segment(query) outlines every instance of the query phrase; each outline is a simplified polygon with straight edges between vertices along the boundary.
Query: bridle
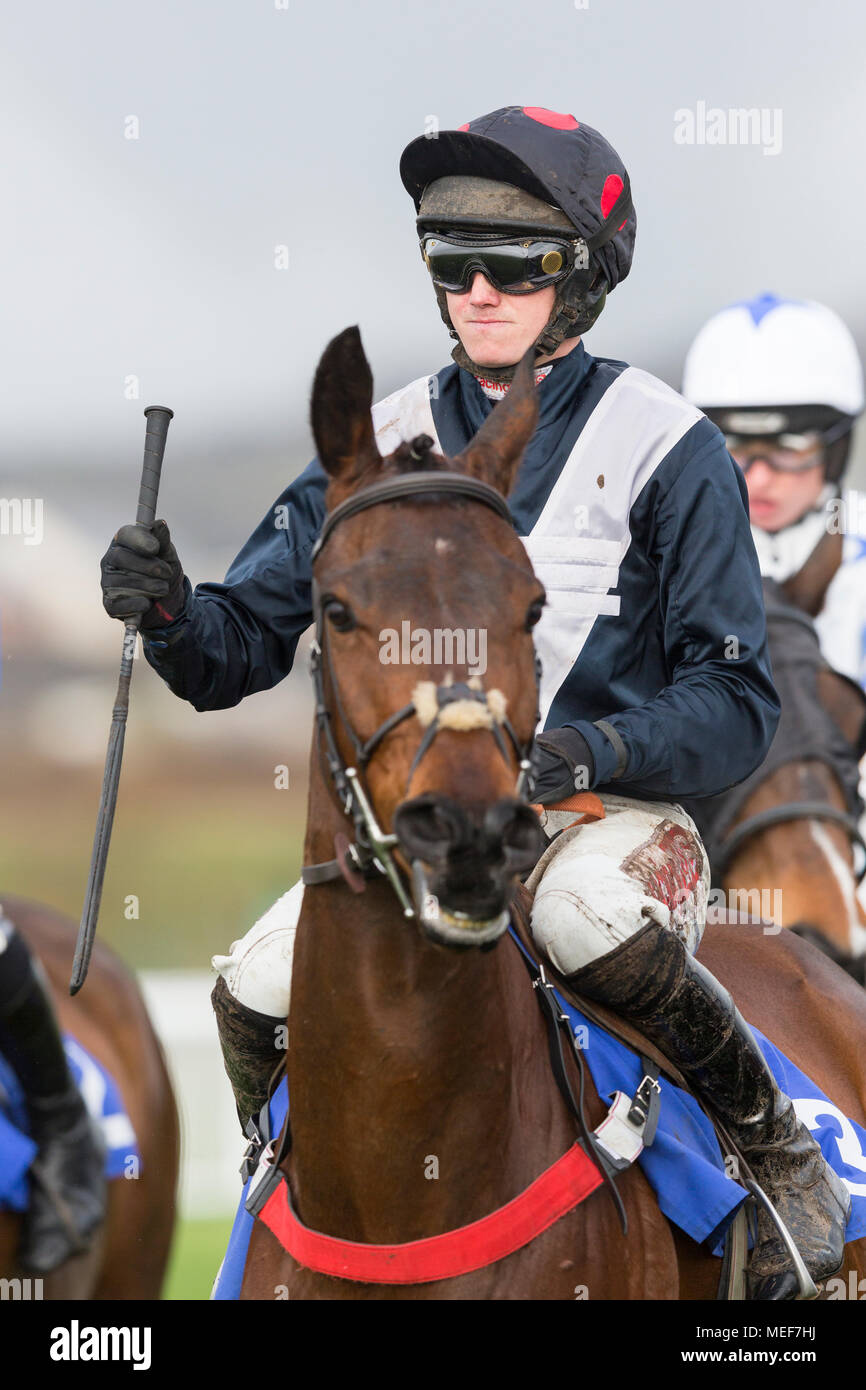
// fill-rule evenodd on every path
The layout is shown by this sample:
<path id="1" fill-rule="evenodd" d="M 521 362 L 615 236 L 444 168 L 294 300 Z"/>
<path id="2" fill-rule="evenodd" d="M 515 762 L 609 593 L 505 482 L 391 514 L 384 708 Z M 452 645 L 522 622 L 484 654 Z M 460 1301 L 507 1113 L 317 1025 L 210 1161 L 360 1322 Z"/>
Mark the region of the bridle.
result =
<path id="1" fill-rule="evenodd" d="M 858 849 L 860 862 L 853 870 L 855 881 L 859 884 L 866 874 L 866 847 L 856 816 L 826 802 L 805 802 L 795 801 L 764 809 L 743 820 L 726 833 L 714 852 L 714 869 L 720 879 L 726 872 L 732 860 L 746 842 L 767 829 L 798 820 L 819 820 L 843 826 L 854 849 Z"/>
<path id="2" fill-rule="evenodd" d="M 724 831 L 714 848 L 712 856 L 714 874 L 721 881 L 735 856 L 745 844 L 761 833 L 776 826 L 800 820 L 817 820 L 840 826 L 844 829 L 852 846 L 853 876 L 859 884 L 866 874 L 866 844 L 861 833 L 857 808 L 842 809 L 827 801 L 795 800 L 760 810 Z M 805 630 L 818 646 L 813 619 L 788 602 L 781 602 L 775 595 L 774 586 L 769 586 L 764 581 L 765 605 L 769 628 L 773 620 L 781 618 Z M 778 676 L 786 663 L 774 655 L 774 668 Z M 838 776 L 838 768 L 825 758 L 826 765 Z M 859 686 L 855 686 L 858 694 L 863 698 Z"/>
<path id="3" fill-rule="evenodd" d="M 310 667 L 315 691 L 318 757 L 342 814 L 354 822 L 354 842 L 339 834 L 335 838 L 336 859 L 302 868 L 303 884 L 312 886 L 342 877 L 355 892 L 363 892 L 365 880 L 381 874 L 388 878 L 406 918 L 423 917 L 426 881 L 417 860 L 413 865 L 413 902 L 408 895 L 392 853 L 399 837 L 382 832 L 361 776 L 390 733 L 419 712 L 414 700 L 386 718 L 366 741 L 359 736 L 345 713 L 331 657 L 320 587 L 314 575 L 312 582 L 312 607 L 315 630 Z M 503 495 L 484 481 L 449 471 L 414 471 L 370 484 L 341 503 L 327 517 L 310 557 L 314 562 L 339 524 L 362 511 L 389 502 L 435 494 L 467 498 L 488 506 L 513 527 L 513 519 Z M 411 766 L 406 788 L 441 728 L 447 726 L 448 711 L 458 700 L 479 706 L 477 726 L 489 728 L 505 761 L 510 764 L 509 752 L 502 731 L 508 736 L 519 767 L 514 795 L 522 797 L 531 791 L 532 769 L 530 758 L 533 737 L 523 746 L 504 711 L 494 712 L 479 679 L 435 686 L 435 714 L 428 723 Z M 354 766 L 347 766 L 338 750 L 331 714 L 325 700 L 325 672 L 329 677 L 337 714 L 355 750 Z M 431 442 L 426 435 L 413 441 L 411 456 L 419 460 Z M 539 681 L 539 664 L 536 658 L 536 687 Z"/>

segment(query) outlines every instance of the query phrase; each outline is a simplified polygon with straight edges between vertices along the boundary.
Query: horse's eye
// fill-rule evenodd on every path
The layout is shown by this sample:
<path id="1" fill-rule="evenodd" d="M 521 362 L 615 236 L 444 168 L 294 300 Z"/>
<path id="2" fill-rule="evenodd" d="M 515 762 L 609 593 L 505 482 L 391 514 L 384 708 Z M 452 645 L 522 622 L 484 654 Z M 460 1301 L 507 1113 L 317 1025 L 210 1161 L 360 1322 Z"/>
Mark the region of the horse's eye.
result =
<path id="1" fill-rule="evenodd" d="M 334 598 L 325 601 L 325 612 L 329 621 L 335 629 L 341 632 L 346 632 L 355 628 L 357 624 L 351 609 L 346 605 Z"/>
<path id="2" fill-rule="evenodd" d="M 546 600 L 542 598 L 540 598 L 533 601 L 528 610 L 526 620 L 526 630 L 529 631 L 537 624 L 541 617 Z"/>

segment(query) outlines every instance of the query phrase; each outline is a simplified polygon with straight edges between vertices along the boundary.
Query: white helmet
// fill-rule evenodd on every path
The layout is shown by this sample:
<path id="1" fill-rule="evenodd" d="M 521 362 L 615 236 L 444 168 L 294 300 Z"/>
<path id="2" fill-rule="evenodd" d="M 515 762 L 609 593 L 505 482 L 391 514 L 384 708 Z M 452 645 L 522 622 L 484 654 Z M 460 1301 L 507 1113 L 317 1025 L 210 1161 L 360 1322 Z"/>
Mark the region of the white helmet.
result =
<path id="1" fill-rule="evenodd" d="M 766 294 L 730 306 L 713 316 L 698 333 L 686 357 L 682 395 L 700 407 L 767 407 L 775 405 L 825 405 L 847 415 L 858 416 L 864 408 L 863 372 L 855 341 L 839 315 L 817 302 L 781 299 L 772 294 Z"/>
<path id="2" fill-rule="evenodd" d="M 713 316 L 698 333 L 689 349 L 684 368 L 682 394 L 715 421 L 726 433 L 778 434 L 825 428 L 847 417 L 850 422 L 865 409 L 863 372 L 858 350 L 849 329 L 835 312 L 817 302 L 783 299 L 768 293 L 732 305 Z M 841 474 L 850 440 L 840 438 L 827 459 L 827 478 Z"/>

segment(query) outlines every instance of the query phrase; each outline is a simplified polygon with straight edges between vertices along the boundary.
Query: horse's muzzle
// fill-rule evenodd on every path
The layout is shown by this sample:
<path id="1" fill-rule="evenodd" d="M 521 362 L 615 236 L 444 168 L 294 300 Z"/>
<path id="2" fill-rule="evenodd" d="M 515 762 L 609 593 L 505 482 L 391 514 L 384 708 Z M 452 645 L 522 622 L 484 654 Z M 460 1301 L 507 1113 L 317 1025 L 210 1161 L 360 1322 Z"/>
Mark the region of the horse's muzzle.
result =
<path id="1" fill-rule="evenodd" d="M 508 926 L 507 906 L 517 877 L 531 871 L 547 844 L 537 816 L 527 804 L 515 798 L 504 798 L 490 806 L 467 809 L 442 794 L 426 793 L 400 805 L 394 816 L 394 830 L 403 854 L 413 867 L 413 888 L 419 923 L 426 935 L 445 944 L 458 946 L 485 945 L 499 938 Z"/>

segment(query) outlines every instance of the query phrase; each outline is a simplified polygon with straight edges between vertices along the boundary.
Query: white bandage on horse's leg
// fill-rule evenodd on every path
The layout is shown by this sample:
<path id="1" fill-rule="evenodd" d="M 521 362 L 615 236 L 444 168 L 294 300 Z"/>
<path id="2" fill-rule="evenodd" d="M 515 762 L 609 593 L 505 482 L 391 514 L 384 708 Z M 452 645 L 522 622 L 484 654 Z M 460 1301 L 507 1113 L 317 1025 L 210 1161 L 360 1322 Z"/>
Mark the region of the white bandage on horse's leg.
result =
<path id="1" fill-rule="evenodd" d="M 709 871 L 706 855 L 691 821 L 679 807 L 644 803 L 625 804 L 621 797 L 616 807 L 611 806 L 606 819 L 568 830 L 548 848 L 540 877 L 536 880 L 531 919 L 534 940 L 560 973 L 568 975 L 615 949 L 651 920 L 677 933 L 692 954 L 698 947 L 704 929 L 709 888 Z"/>
<path id="2" fill-rule="evenodd" d="M 303 881 L 298 881 L 291 889 L 276 901 L 243 938 L 232 943 L 229 956 L 213 956 L 212 966 L 225 980 L 230 993 L 241 1003 L 271 1017 L 287 1018 L 289 1010 L 294 939 L 301 908 L 304 888 Z"/>

